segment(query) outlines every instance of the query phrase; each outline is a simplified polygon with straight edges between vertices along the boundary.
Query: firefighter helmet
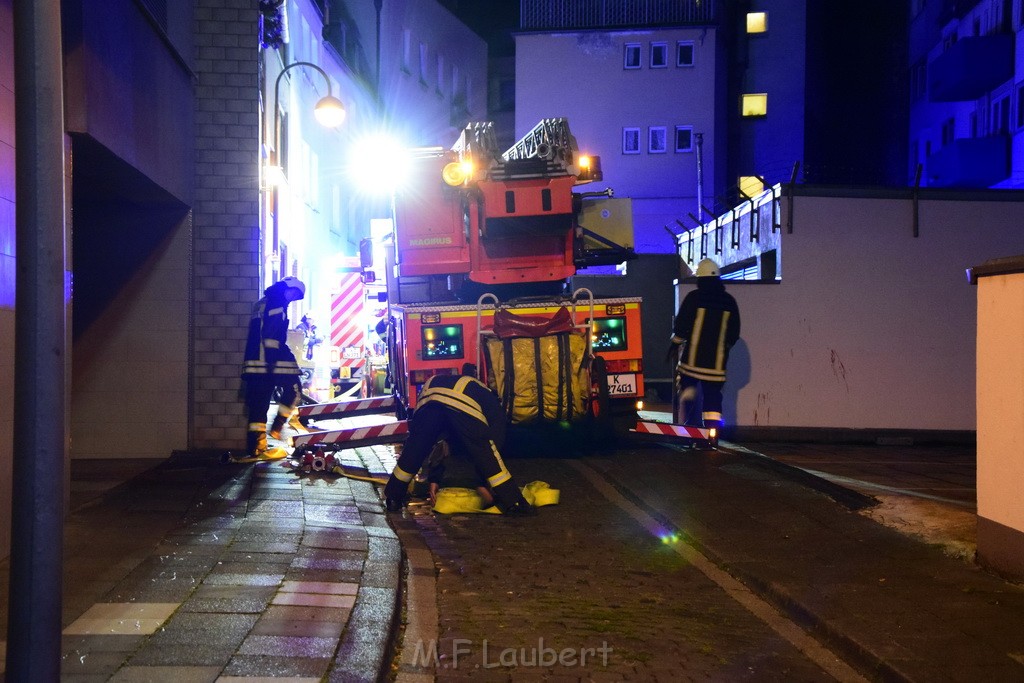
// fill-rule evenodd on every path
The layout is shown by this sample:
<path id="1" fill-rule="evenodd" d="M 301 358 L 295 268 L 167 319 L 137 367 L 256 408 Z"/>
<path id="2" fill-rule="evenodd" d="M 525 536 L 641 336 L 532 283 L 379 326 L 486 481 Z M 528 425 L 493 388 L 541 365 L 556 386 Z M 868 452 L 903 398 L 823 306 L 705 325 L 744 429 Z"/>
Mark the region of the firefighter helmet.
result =
<path id="1" fill-rule="evenodd" d="M 716 262 L 711 259 L 707 258 L 700 261 L 697 266 L 696 275 L 698 277 L 716 277 L 720 276 L 720 271 Z"/>
<path id="2" fill-rule="evenodd" d="M 288 276 L 281 280 L 281 282 L 285 287 L 298 290 L 299 294 L 298 299 L 303 299 L 305 295 L 305 285 L 299 278 L 292 276 Z"/>

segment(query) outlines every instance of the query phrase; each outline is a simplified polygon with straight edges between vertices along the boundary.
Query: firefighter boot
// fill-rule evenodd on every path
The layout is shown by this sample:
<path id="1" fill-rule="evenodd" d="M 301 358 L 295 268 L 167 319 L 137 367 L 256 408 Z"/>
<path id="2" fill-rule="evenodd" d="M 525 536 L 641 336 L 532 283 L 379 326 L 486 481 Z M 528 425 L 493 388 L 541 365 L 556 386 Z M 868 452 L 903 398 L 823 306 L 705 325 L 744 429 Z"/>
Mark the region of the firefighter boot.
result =
<path id="1" fill-rule="evenodd" d="M 262 431 L 256 432 L 250 431 L 247 435 L 247 446 L 246 455 L 239 457 L 231 457 L 231 461 L 235 463 L 246 463 L 267 460 L 278 460 L 287 457 L 287 452 L 284 448 L 276 447 L 272 449 L 268 448 L 266 433 Z"/>
<path id="2" fill-rule="evenodd" d="M 311 429 L 302 423 L 300 419 L 297 407 L 291 414 L 287 422 L 288 426 L 298 434 L 306 434 L 310 433 Z"/>
<path id="3" fill-rule="evenodd" d="M 284 406 L 280 406 L 278 412 L 275 416 L 268 432 L 270 437 L 276 440 L 282 440 L 282 430 L 291 412 L 290 408 Z M 290 437 L 288 440 L 288 445 L 292 445 Z"/>

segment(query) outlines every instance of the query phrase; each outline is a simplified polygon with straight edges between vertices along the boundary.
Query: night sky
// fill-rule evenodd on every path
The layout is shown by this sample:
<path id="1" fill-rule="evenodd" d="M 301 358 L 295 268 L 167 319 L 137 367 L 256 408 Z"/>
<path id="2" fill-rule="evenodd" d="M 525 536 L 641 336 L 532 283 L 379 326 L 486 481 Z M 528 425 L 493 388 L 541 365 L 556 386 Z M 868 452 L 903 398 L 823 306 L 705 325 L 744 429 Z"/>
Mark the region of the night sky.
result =
<path id="1" fill-rule="evenodd" d="M 510 56 L 514 51 L 514 43 L 509 32 L 518 28 L 520 4 L 518 0 L 440 0 L 442 4 L 488 42 L 491 57 Z"/>

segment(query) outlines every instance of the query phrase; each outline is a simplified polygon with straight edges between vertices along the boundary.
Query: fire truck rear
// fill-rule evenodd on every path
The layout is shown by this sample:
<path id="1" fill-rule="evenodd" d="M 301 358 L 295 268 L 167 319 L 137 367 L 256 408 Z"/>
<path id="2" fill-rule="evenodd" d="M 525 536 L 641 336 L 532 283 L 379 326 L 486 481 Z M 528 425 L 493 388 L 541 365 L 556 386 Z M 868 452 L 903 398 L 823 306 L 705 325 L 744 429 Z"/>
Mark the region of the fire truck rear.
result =
<path id="1" fill-rule="evenodd" d="M 395 230 L 385 266 L 389 304 L 388 341 L 392 390 L 402 413 L 412 409 L 424 382 L 434 374 L 458 374 L 467 362 L 501 394 L 495 373 L 516 374 L 522 386 L 503 393 L 507 401 L 532 387 L 538 403 L 565 402 L 553 413 L 544 408 L 524 418 L 509 410 L 512 423 L 542 419 L 571 420 L 584 415 L 605 418 L 616 405 L 631 413 L 644 394 L 640 297 L 603 299 L 585 290 L 571 291 L 568 284 L 580 265 L 616 264 L 635 257 L 631 247 L 614 243 L 604 235 L 623 233 L 622 218 L 630 216 L 627 199 L 612 198 L 612 191 L 574 192 L 576 187 L 602 179 L 599 160 L 581 154 L 565 119 L 546 119 L 504 153 L 497 151 L 492 123 L 469 123 L 452 149 L 426 151 L 413 160 L 412 179 L 395 199 Z M 495 318 L 509 315 L 537 323 L 558 318 L 575 338 L 565 346 L 566 372 L 547 375 L 542 367 L 545 341 L 521 343 L 528 359 L 523 367 L 512 368 L 510 350 L 502 358 L 494 342 L 501 332 Z M 566 382 L 585 384 L 581 412 L 578 400 L 558 397 Z"/>

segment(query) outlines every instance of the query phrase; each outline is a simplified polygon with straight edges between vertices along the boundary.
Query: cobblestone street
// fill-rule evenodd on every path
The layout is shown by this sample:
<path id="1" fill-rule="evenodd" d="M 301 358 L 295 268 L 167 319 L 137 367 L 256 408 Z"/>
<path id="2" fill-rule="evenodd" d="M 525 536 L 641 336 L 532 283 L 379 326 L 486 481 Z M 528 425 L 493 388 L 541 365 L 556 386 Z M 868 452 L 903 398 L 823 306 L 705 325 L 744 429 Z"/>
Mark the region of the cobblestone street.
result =
<path id="1" fill-rule="evenodd" d="M 413 515 L 438 563 L 437 596 L 439 613 L 438 680 L 634 680 L 657 681 L 704 680 L 760 680 L 815 681 L 826 677 L 826 673 L 672 550 L 671 540 L 654 537 L 587 484 L 567 461 L 519 460 L 510 465 L 522 483 L 541 478 L 561 490 L 561 505 L 540 509 L 537 518 L 514 519 L 485 515 L 434 516 L 422 509 Z"/>

